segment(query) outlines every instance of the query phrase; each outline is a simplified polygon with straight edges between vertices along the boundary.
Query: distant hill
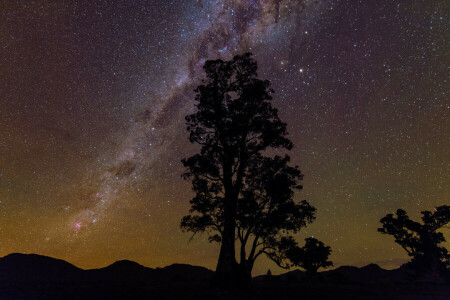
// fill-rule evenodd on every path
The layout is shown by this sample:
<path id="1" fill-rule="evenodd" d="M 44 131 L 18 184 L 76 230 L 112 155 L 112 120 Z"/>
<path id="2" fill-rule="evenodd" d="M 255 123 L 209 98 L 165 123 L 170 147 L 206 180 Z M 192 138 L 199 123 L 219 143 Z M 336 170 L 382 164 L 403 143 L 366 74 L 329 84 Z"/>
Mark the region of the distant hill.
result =
<path id="1" fill-rule="evenodd" d="M 194 281 L 196 280 L 201 281 L 209 279 L 214 272 L 203 267 L 194 266 L 186 264 L 175 264 L 162 268 L 149 268 L 132 261 L 126 260 L 118 261 L 104 268 L 83 270 L 63 260 L 35 254 L 26 254 L 14 253 L 0 258 L 0 281 L 107 281 L 156 281 L 160 282 L 178 280 Z"/>
<path id="2" fill-rule="evenodd" d="M 81 275 L 84 270 L 81 269 L 63 260 L 53 258 L 34 254 L 28 254 L 12 253 L 0 259 L 0 281 L 25 281 L 29 280 L 50 281 L 54 281 L 77 280 Z"/>
<path id="3" fill-rule="evenodd" d="M 371 264 L 361 268 L 346 266 L 323 272 L 312 282 L 300 269 L 273 277 L 258 276 L 254 279 L 252 289 L 244 294 L 231 292 L 209 286 L 213 271 L 201 267 L 184 264 L 175 264 L 162 268 L 148 268 L 132 261 L 122 260 L 100 269 L 83 270 L 63 260 L 34 254 L 20 254 L 16 253 L 0 258 L 0 299 L 215 299 L 310 299 L 450 299 L 450 286 L 443 284 L 426 282 L 410 283 L 404 269 L 384 270 L 377 265 Z"/>
<path id="4" fill-rule="evenodd" d="M 391 270 L 386 270 L 375 264 L 370 264 L 360 268 L 352 266 L 342 266 L 332 270 L 319 272 L 318 277 L 323 280 L 331 282 L 342 283 L 384 283 L 382 282 L 396 283 L 407 282 L 409 278 L 408 271 L 402 268 Z M 286 281 L 302 281 L 308 279 L 305 273 L 300 270 L 295 270 L 273 277 Z M 261 280 L 265 279 L 265 276 L 259 276 L 254 279 L 257 280 Z"/>
<path id="5" fill-rule="evenodd" d="M 176 264 L 161 268 L 149 268 L 132 261 L 124 260 L 118 261 L 104 268 L 83 270 L 63 260 L 34 254 L 24 254 L 14 253 L 0 258 L 0 299 L 150 299 L 176 299 L 191 295 L 193 300 L 196 290 L 203 290 L 207 288 L 213 271 L 200 267 L 183 264 Z"/>
<path id="6" fill-rule="evenodd" d="M 326 277 L 335 276 L 335 274 L 339 274 L 343 276 L 347 279 L 356 282 L 405 282 L 409 279 L 407 270 L 401 268 L 392 270 L 386 270 L 375 264 L 370 264 L 360 268 L 349 266 L 344 266 L 337 268 L 333 270 L 323 272 Z"/>

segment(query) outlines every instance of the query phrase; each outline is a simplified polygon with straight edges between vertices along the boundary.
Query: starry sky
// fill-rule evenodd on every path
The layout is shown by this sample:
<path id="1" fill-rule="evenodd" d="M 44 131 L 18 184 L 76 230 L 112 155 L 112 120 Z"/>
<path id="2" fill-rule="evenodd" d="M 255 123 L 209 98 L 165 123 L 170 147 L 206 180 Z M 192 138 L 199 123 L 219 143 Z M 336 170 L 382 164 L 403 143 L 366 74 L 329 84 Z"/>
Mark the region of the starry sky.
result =
<path id="1" fill-rule="evenodd" d="M 418 218 L 423 210 L 450 203 L 450 121 L 449 82 L 450 53 L 448 24 L 450 8 L 448 1 L 312 0 L 221 0 L 11 1 L 0 3 L 0 256 L 15 252 L 42 254 L 64 259 L 82 268 L 102 267 L 121 259 L 130 259 L 150 267 L 159 267 L 175 263 L 187 263 L 215 269 L 219 250 L 218 245 L 208 243 L 206 234 L 189 241 L 190 235 L 180 231 L 179 221 L 188 211 L 192 194 L 189 182 L 183 181 L 181 160 L 198 150 L 189 143 L 183 116 L 194 112 L 194 89 L 203 77 L 202 66 L 207 59 L 227 59 L 250 50 L 259 63 L 259 78 L 270 80 L 275 91 L 273 103 L 288 126 L 289 134 L 295 146 L 289 155 L 304 173 L 303 190 L 295 195 L 296 200 L 307 200 L 318 209 L 316 221 L 296 235 L 301 244 L 305 237 L 314 236 L 332 248 L 331 260 L 338 266 L 377 263 L 386 268 L 394 268 L 406 261 L 407 256 L 391 237 L 377 233 L 380 218 L 398 208 L 404 208 L 412 218 Z M 269 267 L 275 274 L 283 271 L 266 259 L 259 259 L 252 274 L 263 274 Z"/>

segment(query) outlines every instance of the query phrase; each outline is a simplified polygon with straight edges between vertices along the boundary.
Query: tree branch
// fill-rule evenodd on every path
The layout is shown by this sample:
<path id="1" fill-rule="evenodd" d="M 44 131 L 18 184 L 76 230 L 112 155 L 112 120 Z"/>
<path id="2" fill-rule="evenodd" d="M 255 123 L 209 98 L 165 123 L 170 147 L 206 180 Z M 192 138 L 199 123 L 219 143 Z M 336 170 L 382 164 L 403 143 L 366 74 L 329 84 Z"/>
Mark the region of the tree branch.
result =
<path id="1" fill-rule="evenodd" d="M 275 257 L 271 254 L 265 251 L 262 252 L 265 254 L 281 268 L 285 269 L 289 269 L 291 267 L 288 265 L 282 265 L 282 262 L 278 259 L 280 258 Z"/>

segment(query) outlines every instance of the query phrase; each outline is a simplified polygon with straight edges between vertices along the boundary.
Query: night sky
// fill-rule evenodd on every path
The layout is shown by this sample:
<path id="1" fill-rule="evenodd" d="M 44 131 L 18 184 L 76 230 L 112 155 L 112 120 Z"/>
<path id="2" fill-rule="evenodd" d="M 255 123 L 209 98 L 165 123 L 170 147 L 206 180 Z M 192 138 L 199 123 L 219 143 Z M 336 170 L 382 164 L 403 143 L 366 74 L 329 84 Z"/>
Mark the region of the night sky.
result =
<path id="1" fill-rule="evenodd" d="M 13 252 L 36 253 L 64 259 L 82 268 L 102 267 L 121 259 L 134 260 L 148 267 L 159 267 L 175 263 L 187 263 L 215 269 L 219 247 L 208 243 L 206 235 L 197 236 L 189 243 L 190 234 L 180 232 L 180 218 L 187 213 L 192 194 L 189 183 L 180 178 L 183 170 L 180 160 L 193 154 L 198 148 L 188 142 L 183 116 L 194 112 L 194 90 L 203 76 L 202 65 L 207 59 L 227 58 L 250 51 L 259 63 L 259 78 L 270 80 L 275 91 L 274 102 L 295 146 L 289 154 L 304 174 L 303 189 L 294 196 L 298 200 L 306 199 L 318 209 L 316 221 L 296 235 L 301 246 L 305 237 L 314 236 L 333 248 L 331 259 L 336 266 L 377 263 L 386 268 L 394 268 L 406 261 L 407 256 L 391 237 L 377 232 L 380 218 L 402 207 L 413 219 L 423 210 L 450 203 L 450 127 L 449 76 L 450 58 L 449 29 L 450 5 L 447 0 L 363 1 L 299 0 L 67 1 L 56 1 L 3 1 L 0 5 L 0 257 Z M 269 267 L 275 274 L 283 271 L 266 259 L 258 259 L 253 274 L 265 273 Z"/>

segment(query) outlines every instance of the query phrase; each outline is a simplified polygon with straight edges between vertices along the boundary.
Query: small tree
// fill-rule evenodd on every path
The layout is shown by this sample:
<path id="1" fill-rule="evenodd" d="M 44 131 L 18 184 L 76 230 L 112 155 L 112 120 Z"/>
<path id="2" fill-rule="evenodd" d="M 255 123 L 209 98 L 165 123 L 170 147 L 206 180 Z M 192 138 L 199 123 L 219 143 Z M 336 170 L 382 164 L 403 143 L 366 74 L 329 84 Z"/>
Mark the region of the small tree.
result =
<path id="1" fill-rule="evenodd" d="M 334 265 L 332 262 L 327 260 L 331 253 L 331 249 L 329 246 L 325 246 L 322 242 L 312 237 L 305 239 L 305 245 L 302 247 L 292 247 L 288 250 L 287 255 L 291 261 L 293 265 L 298 266 L 306 270 L 307 274 L 316 274 L 319 268 L 326 268 Z"/>
<path id="2" fill-rule="evenodd" d="M 248 172 L 242 192 L 242 196 L 238 202 L 237 219 L 237 236 L 240 243 L 240 260 L 239 264 L 243 273 L 249 278 L 255 261 L 260 255 L 264 255 L 283 268 L 289 268 L 286 258 L 285 251 L 290 244 L 295 243 L 291 235 L 297 232 L 315 219 L 315 209 L 306 201 L 295 202 L 293 198 L 295 191 L 303 188 L 299 183 L 303 176 L 297 166 L 293 167 L 288 165 L 290 160 L 289 156 L 282 157 L 278 156 L 272 158 L 256 155 L 249 163 Z"/>
<path id="3" fill-rule="evenodd" d="M 407 253 L 412 259 L 409 265 L 418 271 L 433 274 L 439 277 L 446 272 L 450 264 L 450 257 L 446 248 L 440 246 L 440 244 L 446 241 L 443 234 L 437 230 L 448 224 L 450 220 L 450 206 L 444 205 L 445 206 L 436 207 L 434 212 L 426 211 L 422 211 L 422 220 L 423 224 L 410 220 L 405 210 L 397 209 L 396 216 L 389 214 L 380 220 L 383 226 L 377 230 L 384 234 L 388 234 L 394 236 L 395 240 Z"/>

